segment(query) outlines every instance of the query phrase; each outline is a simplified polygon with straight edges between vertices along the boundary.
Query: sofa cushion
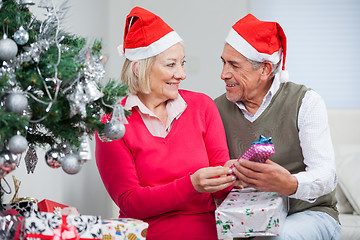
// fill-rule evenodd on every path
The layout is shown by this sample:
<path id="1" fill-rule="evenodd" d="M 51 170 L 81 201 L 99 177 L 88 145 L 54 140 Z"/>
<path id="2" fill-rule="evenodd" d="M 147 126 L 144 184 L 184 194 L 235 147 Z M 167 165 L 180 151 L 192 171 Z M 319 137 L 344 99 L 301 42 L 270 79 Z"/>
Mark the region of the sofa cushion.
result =
<path id="1" fill-rule="evenodd" d="M 359 175 L 360 167 L 360 145 L 356 144 L 349 144 L 345 145 L 338 146 L 335 150 L 336 156 L 336 165 L 338 177 L 338 182 L 344 194 L 353 208 L 357 214 L 360 214 L 360 189 L 359 185 L 360 181 L 360 173 Z"/>
<path id="2" fill-rule="evenodd" d="M 340 214 L 339 217 L 342 229 L 342 240 L 352 240 L 359 239 L 360 233 L 360 217 L 359 215 L 345 214 Z"/>
<path id="3" fill-rule="evenodd" d="M 336 189 L 337 207 L 340 214 L 353 214 L 354 212 L 354 208 L 353 208 L 344 194 L 339 184 Z"/>

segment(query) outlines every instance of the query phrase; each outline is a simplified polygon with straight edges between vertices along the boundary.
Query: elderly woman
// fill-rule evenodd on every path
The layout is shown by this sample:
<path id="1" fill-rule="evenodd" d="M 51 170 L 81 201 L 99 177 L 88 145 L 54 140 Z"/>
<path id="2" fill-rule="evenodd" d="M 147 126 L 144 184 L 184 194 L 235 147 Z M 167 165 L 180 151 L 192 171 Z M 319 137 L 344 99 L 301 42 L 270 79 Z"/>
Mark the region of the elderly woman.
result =
<path id="1" fill-rule="evenodd" d="M 147 239 L 196 239 L 217 240 L 214 212 L 215 208 L 214 198 L 224 197 L 231 188 L 232 184 L 236 183 L 229 167 L 229 157 L 224 130 L 219 113 L 213 100 L 203 94 L 178 89 L 180 82 L 186 78 L 184 66 L 185 58 L 182 40 L 161 18 L 142 8 L 135 7 L 127 17 L 125 29 L 123 51 L 126 58 L 122 72 L 122 81 L 129 86 L 129 95 L 121 103 L 131 114 L 126 125 L 126 134 L 122 139 L 110 142 L 96 141 L 96 159 L 98 168 L 107 191 L 120 209 L 120 217 L 129 217 L 143 220 L 149 223 Z"/>

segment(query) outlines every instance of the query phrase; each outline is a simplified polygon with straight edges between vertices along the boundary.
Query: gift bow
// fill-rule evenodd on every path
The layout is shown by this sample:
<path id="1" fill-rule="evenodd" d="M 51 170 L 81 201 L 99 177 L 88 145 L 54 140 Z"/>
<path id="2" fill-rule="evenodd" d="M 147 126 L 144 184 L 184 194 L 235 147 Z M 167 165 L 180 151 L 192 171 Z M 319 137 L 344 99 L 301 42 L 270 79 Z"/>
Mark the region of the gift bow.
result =
<path id="1" fill-rule="evenodd" d="M 251 145 L 258 144 L 273 144 L 272 139 L 273 138 L 269 137 L 267 138 L 262 135 L 260 135 L 260 137 L 258 141 L 251 143 Z"/>
<path id="2" fill-rule="evenodd" d="M 74 225 L 68 226 L 67 223 L 67 219 L 66 221 L 67 216 L 66 215 L 62 215 L 62 223 L 60 226 L 53 230 L 54 235 L 53 236 L 53 240 L 80 240 L 79 235 L 75 226 Z"/>

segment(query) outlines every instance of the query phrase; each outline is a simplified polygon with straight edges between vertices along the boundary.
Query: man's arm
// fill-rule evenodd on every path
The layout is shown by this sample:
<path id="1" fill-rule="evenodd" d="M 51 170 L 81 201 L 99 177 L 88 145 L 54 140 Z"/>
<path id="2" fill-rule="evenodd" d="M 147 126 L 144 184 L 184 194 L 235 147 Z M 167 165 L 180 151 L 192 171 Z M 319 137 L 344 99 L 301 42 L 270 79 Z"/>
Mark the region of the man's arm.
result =
<path id="1" fill-rule="evenodd" d="M 337 178 L 335 164 L 335 157 L 331 139 L 326 106 L 319 94 L 311 90 L 306 93 L 299 111 L 298 121 L 299 135 L 300 143 L 306 167 L 305 171 L 293 175 L 298 179 L 298 188 L 295 194 L 289 196 L 311 202 L 315 201 L 317 198 L 334 190 L 337 183 Z"/>

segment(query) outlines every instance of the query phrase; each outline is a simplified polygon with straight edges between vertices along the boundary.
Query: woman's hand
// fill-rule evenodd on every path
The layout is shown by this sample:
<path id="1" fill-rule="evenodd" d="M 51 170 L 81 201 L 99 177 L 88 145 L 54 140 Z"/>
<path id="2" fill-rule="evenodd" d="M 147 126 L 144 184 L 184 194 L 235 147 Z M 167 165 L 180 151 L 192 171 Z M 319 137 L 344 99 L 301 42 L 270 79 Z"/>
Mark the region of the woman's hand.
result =
<path id="1" fill-rule="evenodd" d="M 217 166 L 219 167 L 210 167 L 202 168 L 197 171 L 191 175 L 191 181 L 196 191 L 200 193 L 205 193 L 203 192 L 212 193 L 224 189 L 232 185 L 237 178 L 232 174 L 232 170 L 228 167 Z"/>
<path id="2" fill-rule="evenodd" d="M 239 179 L 237 176 L 239 173 L 235 166 L 235 165 L 238 161 L 238 159 L 230 159 L 232 160 L 228 160 L 224 165 L 224 167 L 229 167 L 232 171 L 231 175 L 235 176 L 236 180 L 231 184 L 236 188 L 241 189 L 248 186 L 247 185 L 247 184 Z"/>

